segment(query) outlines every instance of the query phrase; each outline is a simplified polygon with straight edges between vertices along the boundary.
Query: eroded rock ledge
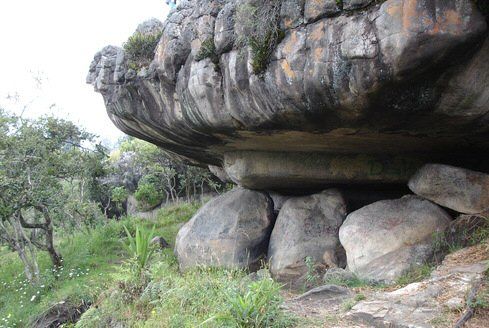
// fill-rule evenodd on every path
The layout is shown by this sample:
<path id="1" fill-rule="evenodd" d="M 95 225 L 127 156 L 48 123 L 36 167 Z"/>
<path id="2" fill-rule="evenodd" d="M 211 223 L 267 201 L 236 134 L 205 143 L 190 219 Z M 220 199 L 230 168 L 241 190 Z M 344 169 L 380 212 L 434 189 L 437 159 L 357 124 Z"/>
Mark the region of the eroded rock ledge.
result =
<path id="1" fill-rule="evenodd" d="M 246 29 L 235 14 L 244 6 L 263 7 L 263 2 L 252 0 L 182 0 L 161 27 L 162 35 L 151 64 L 137 72 L 129 68 L 122 48 L 108 46 L 95 56 L 87 80 L 103 95 L 109 116 L 120 129 L 129 134 L 152 142 L 199 165 L 222 166 L 231 179 L 247 188 L 270 189 L 321 188 L 333 183 L 404 182 L 423 163 L 435 161 L 475 168 L 468 159 L 482 165 L 487 163 L 478 160 L 489 150 L 489 43 L 486 20 L 471 0 L 438 1 L 434 0 L 343 1 L 343 8 L 338 8 L 335 0 L 279 0 L 278 22 L 284 36 L 274 50 L 263 74 L 253 74 L 252 51 L 237 41 Z M 205 40 L 213 41 L 217 60 L 196 58 Z"/>

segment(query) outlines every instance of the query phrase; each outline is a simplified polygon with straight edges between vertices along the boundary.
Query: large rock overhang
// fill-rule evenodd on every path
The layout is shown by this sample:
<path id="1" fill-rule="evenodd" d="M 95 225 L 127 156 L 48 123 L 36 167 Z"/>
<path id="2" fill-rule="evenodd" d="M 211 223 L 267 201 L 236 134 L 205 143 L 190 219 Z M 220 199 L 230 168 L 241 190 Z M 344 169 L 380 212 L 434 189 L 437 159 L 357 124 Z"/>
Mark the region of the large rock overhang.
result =
<path id="1" fill-rule="evenodd" d="M 236 183 L 255 189 L 297 189 L 320 188 L 333 184 L 366 183 L 404 183 L 421 164 L 436 161 L 486 170 L 484 158 L 489 150 L 489 43 L 486 20 L 471 0 L 438 1 L 432 0 L 388 0 L 379 5 L 364 0 L 365 8 L 352 10 L 331 10 L 332 5 L 312 6 L 313 1 L 281 0 L 280 25 L 286 35 L 273 52 L 265 72 L 259 75 L 253 74 L 251 50 L 233 41 L 243 28 L 235 14 L 243 4 L 254 5 L 252 0 L 223 1 L 222 0 L 183 1 L 162 26 L 163 33 L 151 65 L 137 73 L 129 69 L 124 51 L 117 47 L 106 47 L 96 55 L 90 69 L 88 80 L 103 95 L 109 116 L 116 126 L 126 133 L 153 143 L 197 165 L 221 166 Z M 219 60 L 216 66 L 210 59 L 196 60 L 201 44 L 211 38 L 214 42 Z"/>

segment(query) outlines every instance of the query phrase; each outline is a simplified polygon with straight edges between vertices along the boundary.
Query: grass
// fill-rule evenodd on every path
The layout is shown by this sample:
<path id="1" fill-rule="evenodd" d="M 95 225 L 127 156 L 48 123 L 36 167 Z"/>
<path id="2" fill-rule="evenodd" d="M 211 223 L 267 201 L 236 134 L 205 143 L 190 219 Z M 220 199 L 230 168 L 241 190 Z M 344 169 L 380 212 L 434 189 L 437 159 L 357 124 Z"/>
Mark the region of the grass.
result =
<path id="1" fill-rule="evenodd" d="M 132 236 L 137 229 L 155 229 L 155 234 L 165 238 L 173 247 L 177 232 L 183 223 L 189 220 L 198 208 L 198 204 L 181 204 L 160 210 L 156 220 L 125 219 L 121 221 L 112 221 L 85 234 L 80 233 L 68 238 L 61 239 L 59 246 L 65 260 L 63 271 L 53 273 L 49 271 L 49 259 L 45 253 L 39 253 L 39 262 L 43 272 L 41 283 L 37 286 L 31 286 L 23 278 L 22 266 L 15 253 L 0 247 L 0 327 L 29 327 L 31 322 L 42 315 L 55 304 L 62 301 L 76 305 L 93 304 L 73 327 L 103 327 L 112 326 L 137 327 L 289 327 L 295 324 L 295 319 L 284 313 L 281 307 L 280 286 L 268 277 L 252 282 L 244 270 L 227 270 L 215 268 L 197 268 L 181 274 L 178 269 L 178 264 L 171 248 L 156 251 L 142 274 L 135 275 L 131 267 L 131 257 L 124 246 L 127 238 L 124 225 Z"/>
<path id="2" fill-rule="evenodd" d="M 400 286 L 405 286 L 409 284 L 423 280 L 429 277 L 431 273 L 435 268 L 435 264 L 423 264 L 425 265 L 416 266 L 401 276 L 397 279 L 396 284 Z"/>

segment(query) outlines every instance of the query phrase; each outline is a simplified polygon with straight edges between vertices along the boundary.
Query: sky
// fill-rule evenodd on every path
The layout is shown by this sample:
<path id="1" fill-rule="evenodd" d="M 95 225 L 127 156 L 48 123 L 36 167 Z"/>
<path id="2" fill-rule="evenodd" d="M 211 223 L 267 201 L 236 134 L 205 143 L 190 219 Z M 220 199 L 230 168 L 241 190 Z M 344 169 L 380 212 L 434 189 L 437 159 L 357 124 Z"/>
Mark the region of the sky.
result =
<path id="1" fill-rule="evenodd" d="M 113 145 L 123 134 L 111 123 L 106 114 L 102 96 L 93 91 L 93 87 L 85 82 L 89 66 L 95 53 L 108 44 L 120 46 L 134 31 L 139 23 L 151 18 L 165 19 L 169 9 L 163 0 L 84 0 L 78 1 L 56 0 L 6 0 L 0 2 L 0 107 L 28 117 L 35 117 L 46 114 L 68 119 L 80 125 L 90 132 L 100 136 L 101 141 L 108 145 Z"/>

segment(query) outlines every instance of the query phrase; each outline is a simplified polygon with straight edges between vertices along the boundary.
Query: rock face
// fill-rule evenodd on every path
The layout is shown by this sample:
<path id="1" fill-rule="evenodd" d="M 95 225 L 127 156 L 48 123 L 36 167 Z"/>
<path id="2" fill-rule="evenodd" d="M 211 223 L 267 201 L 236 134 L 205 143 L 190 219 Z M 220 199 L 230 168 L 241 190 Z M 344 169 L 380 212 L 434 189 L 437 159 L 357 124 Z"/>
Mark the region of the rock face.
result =
<path id="1" fill-rule="evenodd" d="M 175 252 L 182 270 L 201 265 L 208 266 L 216 266 L 232 268 L 255 268 L 259 265 L 259 261 L 265 257 L 273 224 L 273 205 L 268 196 L 260 192 L 253 191 L 237 188 L 211 200 L 198 211 L 191 220 L 180 229 L 176 238 Z"/>
<path id="2" fill-rule="evenodd" d="M 461 213 L 472 214 L 478 214 L 489 210 L 489 175 L 473 171 L 446 165 L 434 164 L 429 164 L 422 167 L 409 181 L 409 188 L 415 193 L 438 204 Z"/>
<path id="3" fill-rule="evenodd" d="M 487 268 L 487 252 L 483 250 L 484 244 L 480 246 L 463 249 L 447 256 L 442 265 L 434 271 L 429 279 L 407 285 L 403 288 L 390 292 L 380 292 L 355 305 L 347 314 L 349 318 L 372 327 L 454 327 L 457 320 L 461 316 L 460 312 L 465 306 L 467 296 L 472 289 L 476 291 L 483 279 L 483 273 Z"/>
<path id="4" fill-rule="evenodd" d="M 415 265 L 421 265 L 431 258 L 433 252 L 432 245 L 434 232 L 443 232 L 450 222 L 450 218 L 446 212 L 436 205 L 426 200 L 413 196 L 405 196 L 399 199 L 380 201 L 369 205 L 349 214 L 340 229 L 339 234 L 340 241 L 346 251 L 348 268 L 360 278 L 376 281 L 392 282 Z"/>
<path id="5" fill-rule="evenodd" d="M 104 98 L 109 117 L 123 132 L 147 140 L 197 164 L 222 166 L 233 181 L 251 189 L 323 189 L 331 183 L 405 183 L 413 172 L 429 160 L 450 163 L 456 158 L 487 164 L 479 160 L 489 149 L 487 118 L 489 114 L 489 44 L 486 20 L 470 0 L 388 0 L 381 3 L 365 0 L 344 0 L 340 7 L 335 0 L 289 0 L 264 2 L 253 0 L 183 0 L 162 25 L 163 33 L 150 66 L 137 72 L 128 68 L 127 57 L 122 49 L 110 46 L 95 55 L 87 80 Z M 274 5 L 278 25 L 284 36 L 265 60 L 265 71 L 255 75 L 252 65 L 257 56 L 241 40 L 246 34 L 241 32 L 249 28 L 239 14 L 251 6 L 260 11 Z M 214 41 L 215 53 L 210 58 L 196 59 L 204 42 Z"/>
<path id="6" fill-rule="evenodd" d="M 340 193 L 335 190 L 326 190 L 321 193 L 303 197 L 296 197 L 288 199 L 281 208 L 271 236 L 268 255 L 270 259 L 270 270 L 273 276 L 281 281 L 292 281 L 299 278 L 307 272 L 307 267 L 305 261 L 306 257 L 311 257 L 315 265 L 320 265 L 326 268 L 344 266 L 345 262 L 344 251 L 339 242 L 338 231 L 346 215 L 346 205 Z"/>

